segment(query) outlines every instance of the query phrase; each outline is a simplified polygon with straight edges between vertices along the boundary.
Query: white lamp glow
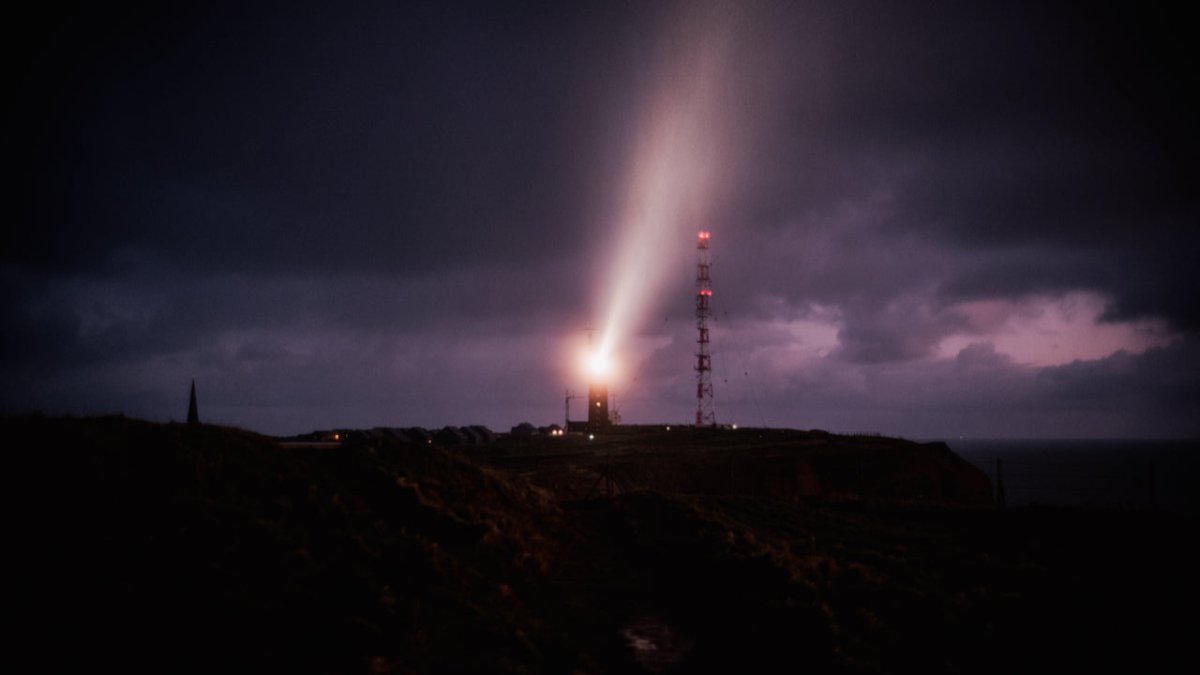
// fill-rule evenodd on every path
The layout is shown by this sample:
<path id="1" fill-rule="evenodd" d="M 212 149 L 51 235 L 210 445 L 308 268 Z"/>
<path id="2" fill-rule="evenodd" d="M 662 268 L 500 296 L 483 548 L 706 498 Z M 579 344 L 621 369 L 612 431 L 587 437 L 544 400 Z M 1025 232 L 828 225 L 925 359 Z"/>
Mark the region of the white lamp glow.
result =
<path id="1" fill-rule="evenodd" d="M 603 378 L 608 376 L 611 371 L 611 365 L 607 357 L 603 354 L 599 352 L 595 352 L 588 356 L 586 364 L 588 373 L 595 378 Z"/>

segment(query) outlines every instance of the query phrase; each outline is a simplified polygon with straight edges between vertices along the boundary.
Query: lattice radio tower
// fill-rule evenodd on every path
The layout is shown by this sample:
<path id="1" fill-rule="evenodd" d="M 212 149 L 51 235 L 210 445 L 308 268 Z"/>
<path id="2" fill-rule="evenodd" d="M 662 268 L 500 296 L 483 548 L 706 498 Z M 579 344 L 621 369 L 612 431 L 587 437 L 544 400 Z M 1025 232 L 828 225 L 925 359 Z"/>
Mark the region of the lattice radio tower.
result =
<path id="1" fill-rule="evenodd" d="M 709 302 L 712 295 L 710 274 L 709 247 L 710 232 L 703 231 L 698 234 L 697 246 L 696 307 L 696 324 L 698 332 L 696 361 L 697 381 L 697 397 L 696 426 L 716 425 L 714 410 L 711 357 L 709 351 L 709 331 L 707 323 L 710 312 Z"/>

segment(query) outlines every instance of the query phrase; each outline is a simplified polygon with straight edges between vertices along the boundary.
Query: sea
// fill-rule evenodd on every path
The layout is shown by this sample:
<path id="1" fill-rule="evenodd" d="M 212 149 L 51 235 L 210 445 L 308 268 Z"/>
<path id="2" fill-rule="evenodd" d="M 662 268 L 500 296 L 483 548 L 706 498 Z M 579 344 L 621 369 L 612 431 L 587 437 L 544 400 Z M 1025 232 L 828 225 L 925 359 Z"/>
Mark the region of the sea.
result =
<path id="1" fill-rule="evenodd" d="M 986 473 L 992 481 L 994 497 L 1002 496 L 1007 506 L 1047 505 L 1110 508 L 1156 509 L 1200 516 L 1200 440 L 1011 440 L 957 439 L 945 441 L 957 454 Z"/>

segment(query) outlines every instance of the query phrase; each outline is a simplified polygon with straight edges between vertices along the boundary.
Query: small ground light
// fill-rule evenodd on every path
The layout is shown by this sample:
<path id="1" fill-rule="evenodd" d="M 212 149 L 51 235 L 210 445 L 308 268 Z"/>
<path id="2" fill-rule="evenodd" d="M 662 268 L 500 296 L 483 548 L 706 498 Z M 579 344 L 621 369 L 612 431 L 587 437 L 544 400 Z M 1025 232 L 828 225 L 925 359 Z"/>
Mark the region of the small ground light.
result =
<path id="1" fill-rule="evenodd" d="M 594 440 L 594 434 L 589 434 L 588 437 L 589 440 Z"/>

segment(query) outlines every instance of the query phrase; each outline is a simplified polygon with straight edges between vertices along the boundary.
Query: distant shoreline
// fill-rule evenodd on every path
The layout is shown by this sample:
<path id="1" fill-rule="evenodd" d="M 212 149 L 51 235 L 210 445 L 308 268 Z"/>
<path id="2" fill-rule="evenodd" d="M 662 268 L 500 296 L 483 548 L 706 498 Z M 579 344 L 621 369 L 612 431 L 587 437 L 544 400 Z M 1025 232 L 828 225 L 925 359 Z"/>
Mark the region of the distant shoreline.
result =
<path id="1" fill-rule="evenodd" d="M 1009 506 L 1033 505 L 1159 509 L 1200 516 L 1200 440 L 1028 439 L 964 439 L 946 442 L 953 451 L 982 470 L 997 489 L 997 460 L 1003 475 L 1006 500 Z"/>

